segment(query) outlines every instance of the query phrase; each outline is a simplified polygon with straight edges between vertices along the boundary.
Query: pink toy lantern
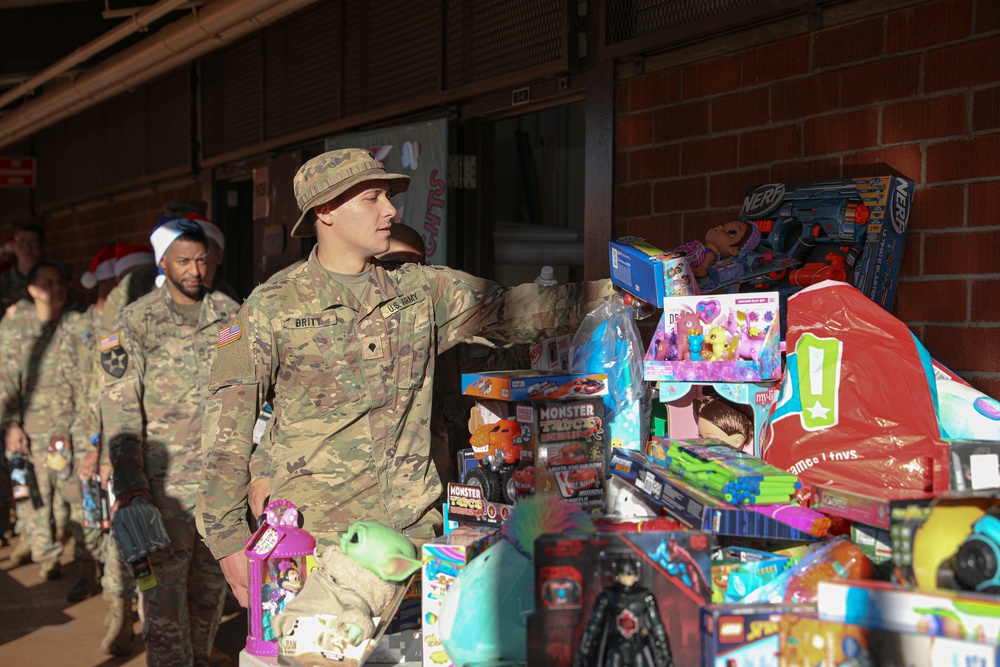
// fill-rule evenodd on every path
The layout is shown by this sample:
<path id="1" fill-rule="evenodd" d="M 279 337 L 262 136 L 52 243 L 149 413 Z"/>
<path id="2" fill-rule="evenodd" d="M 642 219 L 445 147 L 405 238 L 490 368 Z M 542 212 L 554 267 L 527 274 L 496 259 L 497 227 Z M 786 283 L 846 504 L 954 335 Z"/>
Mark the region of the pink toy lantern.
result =
<path id="1" fill-rule="evenodd" d="M 272 626 L 272 620 L 300 590 L 307 574 L 306 558 L 314 555 L 315 540 L 308 531 L 298 527 L 299 512 L 291 502 L 279 499 L 270 503 L 265 510 L 266 519 L 247 543 L 245 551 L 249 564 L 248 603 L 248 632 L 246 647 L 248 653 L 259 656 L 277 656 L 278 644 Z"/>

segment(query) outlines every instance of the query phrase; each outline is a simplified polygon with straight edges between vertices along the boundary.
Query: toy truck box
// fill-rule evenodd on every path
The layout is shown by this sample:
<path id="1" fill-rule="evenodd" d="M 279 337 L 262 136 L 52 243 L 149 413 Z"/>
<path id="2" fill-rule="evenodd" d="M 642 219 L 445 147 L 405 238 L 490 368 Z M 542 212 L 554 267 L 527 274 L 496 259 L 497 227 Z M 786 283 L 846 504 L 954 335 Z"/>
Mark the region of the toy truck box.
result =
<path id="1" fill-rule="evenodd" d="M 775 291 L 751 294 L 719 294 L 710 296 L 673 298 L 666 304 L 644 358 L 644 380 L 649 381 L 692 382 L 757 382 L 781 379 L 779 296 Z"/>
<path id="2" fill-rule="evenodd" d="M 502 521 L 518 498 L 538 492 L 556 493 L 593 513 L 603 511 L 605 504 L 606 473 L 604 431 L 604 401 L 598 397 L 573 400 L 500 401 L 479 399 L 471 412 L 469 423 L 470 441 L 478 466 L 466 469 L 463 485 L 449 485 L 449 518 L 456 521 L 494 523 Z"/>
<path id="3" fill-rule="evenodd" d="M 646 650 L 653 656 L 652 665 L 668 664 L 697 666 L 700 662 L 699 608 L 710 600 L 709 565 L 713 542 L 712 536 L 698 531 L 572 534 L 542 535 L 535 543 L 535 612 L 528 617 L 528 666 L 567 667 L 576 664 L 595 665 L 636 664 L 627 657 Z"/>
<path id="4" fill-rule="evenodd" d="M 421 579 L 422 587 L 421 613 L 423 625 L 423 667 L 454 667 L 440 641 L 438 621 L 445 594 L 459 574 L 471 560 L 499 538 L 499 531 L 492 527 L 461 526 L 448 535 L 439 537 L 423 545 L 421 557 L 422 561 Z"/>
<path id="5" fill-rule="evenodd" d="M 757 457 L 761 456 L 760 448 L 769 420 L 770 409 L 777 400 L 778 392 L 775 382 L 708 383 L 670 382 L 659 382 L 660 401 L 665 404 L 667 413 L 666 430 L 662 437 L 673 439 L 689 439 L 703 437 L 700 433 L 696 411 L 705 401 L 720 400 L 731 404 L 736 413 L 744 413 L 746 428 L 740 450 Z"/>
<path id="6" fill-rule="evenodd" d="M 914 182 L 897 176 L 872 177 L 767 184 L 751 188 L 744 199 L 740 219 L 759 225 L 763 236 L 762 244 L 802 262 L 802 266 L 773 273 L 743 285 L 744 292 L 750 289 L 778 290 L 784 298 L 803 287 L 828 279 L 847 281 L 885 309 L 891 311 L 913 197 Z"/>
<path id="7" fill-rule="evenodd" d="M 519 371 L 502 371 L 462 374 L 462 394 L 479 399 L 492 399 L 506 401 L 552 400 L 573 400 L 594 396 L 604 396 L 608 390 L 606 374 L 575 374 L 558 371 L 523 370 Z"/>

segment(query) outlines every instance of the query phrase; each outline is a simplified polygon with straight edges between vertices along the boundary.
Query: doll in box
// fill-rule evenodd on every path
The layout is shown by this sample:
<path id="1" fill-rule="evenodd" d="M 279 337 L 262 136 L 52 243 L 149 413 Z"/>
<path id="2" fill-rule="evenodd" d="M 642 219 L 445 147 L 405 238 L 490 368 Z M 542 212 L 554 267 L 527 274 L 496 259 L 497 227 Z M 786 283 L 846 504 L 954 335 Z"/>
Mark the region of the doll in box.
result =
<path id="1" fill-rule="evenodd" d="M 678 247 L 677 250 L 686 253 L 688 261 L 695 276 L 699 278 L 707 275 L 709 266 L 720 260 L 735 257 L 741 252 L 755 250 L 761 241 L 761 231 L 754 223 L 735 220 L 710 229 L 706 234 L 704 243 L 695 240 Z"/>
<path id="2" fill-rule="evenodd" d="M 712 396 L 693 400 L 692 407 L 696 424 L 698 429 L 699 437 L 720 440 L 737 450 L 753 454 L 754 436 L 752 418 L 723 399 Z"/>

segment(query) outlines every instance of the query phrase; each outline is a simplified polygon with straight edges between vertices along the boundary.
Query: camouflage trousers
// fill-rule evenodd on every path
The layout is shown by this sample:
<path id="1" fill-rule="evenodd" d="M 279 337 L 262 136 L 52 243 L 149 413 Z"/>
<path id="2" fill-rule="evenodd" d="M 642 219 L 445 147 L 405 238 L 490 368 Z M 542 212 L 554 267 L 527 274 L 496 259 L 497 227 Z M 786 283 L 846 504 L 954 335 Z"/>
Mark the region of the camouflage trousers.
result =
<path id="1" fill-rule="evenodd" d="M 100 527 L 88 528 L 84 526 L 83 490 L 79 475 L 79 467 L 83 457 L 74 453 L 72 469 L 72 473 L 62 486 L 64 497 L 69 506 L 69 516 L 68 527 L 74 539 L 75 544 L 74 557 L 79 562 L 92 562 L 96 563 L 100 561 L 104 534 Z"/>
<path id="2" fill-rule="evenodd" d="M 35 486 L 32 495 L 32 500 L 17 503 L 18 524 L 27 530 L 27 534 L 31 547 L 32 560 L 37 563 L 42 563 L 61 556 L 64 549 L 61 539 L 68 527 L 70 514 L 66 496 L 67 488 L 71 481 L 58 476 L 44 465 L 46 455 L 32 452 Z"/>
<path id="3" fill-rule="evenodd" d="M 150 562 L 157 582 L 156 586 L 139 594 L 143 611 L 143 631 L 148 667 L 203 666 L 207 664 L 219 625 L 227 589 L 227 585 L 219 565 L 197 532 L 193 510 L 196 486 L 179 496 L 153 491 L 154 504 L 160 510 L 171 545 L 150 555 Z"/>

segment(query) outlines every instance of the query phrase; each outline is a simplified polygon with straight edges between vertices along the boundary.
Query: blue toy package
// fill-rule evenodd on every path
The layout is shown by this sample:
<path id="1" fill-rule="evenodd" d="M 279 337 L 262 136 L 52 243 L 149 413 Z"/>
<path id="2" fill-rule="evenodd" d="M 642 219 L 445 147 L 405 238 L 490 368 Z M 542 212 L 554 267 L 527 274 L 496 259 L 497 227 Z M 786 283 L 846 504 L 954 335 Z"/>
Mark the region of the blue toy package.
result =
<path id="1" fill-rule="evenodd" d="M 643 346 L 634 320 L 632 307 L 610 301 L 602 304 L 584 318 L 572 343 L 570 353 L 571 368 L 573 373 L 598 373 L 607 375 L 608 391 L 604 396 L 605 422 L 606 462 L 609 462 L 614 449 L 619 448 L 640 451 L 648 433 L 651 404 L 651 392 L 649 384 L 643 381 Z"/>

